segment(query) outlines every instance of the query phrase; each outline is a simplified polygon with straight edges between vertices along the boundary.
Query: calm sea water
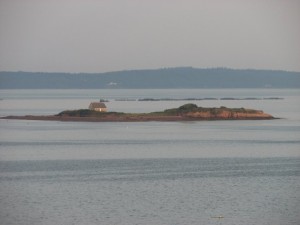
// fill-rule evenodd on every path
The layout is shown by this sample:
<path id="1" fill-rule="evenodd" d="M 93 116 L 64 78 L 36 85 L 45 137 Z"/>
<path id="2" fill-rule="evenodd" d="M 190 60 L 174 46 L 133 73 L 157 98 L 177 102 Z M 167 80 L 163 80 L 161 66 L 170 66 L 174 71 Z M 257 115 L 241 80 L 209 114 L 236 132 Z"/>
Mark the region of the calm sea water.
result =
<path id="1" fill-rule="evenodd" d="M 227 97 L 244 98 L 261 98 L 278 97 L 283 99 L 277 100 L 212 100 L 192 101 L 198 105 L 211 106 L 241 107 L 260 109 L 282 119 L 266 121 L 218 121 L 184 122 L 101 123 L 0 120 L 0 224 L 128 224 L 155 225 L 192 224 L 228 224 L 295 225 L 300 223 L 300 90 L 251 89 L 245 90 L 236 90 L 0 90 L 0 116 L 32 114 L 33 115 L 54 114 L 66 109 L 86 108 L 90 102 L 102 98 L 110 100 L 107 104 L 110 111 L 139 112 L 156 111 L 178 106 L 191 101 L 162 101 L 156 102 L 116 101 L 121 98 L 133 99 L 142 98 L 219 98 Z"/>

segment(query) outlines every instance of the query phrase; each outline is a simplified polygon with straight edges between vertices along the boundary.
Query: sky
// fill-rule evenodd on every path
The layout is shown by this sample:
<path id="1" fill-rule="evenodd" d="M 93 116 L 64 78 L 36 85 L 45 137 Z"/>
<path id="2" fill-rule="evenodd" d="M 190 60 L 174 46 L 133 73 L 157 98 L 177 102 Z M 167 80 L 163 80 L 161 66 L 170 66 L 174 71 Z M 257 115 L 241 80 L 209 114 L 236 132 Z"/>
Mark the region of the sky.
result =
<path id="1" fill-rule="evenodd" d="M 189 66 L 200 68 L 223 67 L 239 69 L 268 69 L 277 70 L 300 71 L 300 0 L 142 0 L 0 0 L 0 71 L 60 72 L 91 72 L 89 73 L 137 69 L 150 69 Z"/>

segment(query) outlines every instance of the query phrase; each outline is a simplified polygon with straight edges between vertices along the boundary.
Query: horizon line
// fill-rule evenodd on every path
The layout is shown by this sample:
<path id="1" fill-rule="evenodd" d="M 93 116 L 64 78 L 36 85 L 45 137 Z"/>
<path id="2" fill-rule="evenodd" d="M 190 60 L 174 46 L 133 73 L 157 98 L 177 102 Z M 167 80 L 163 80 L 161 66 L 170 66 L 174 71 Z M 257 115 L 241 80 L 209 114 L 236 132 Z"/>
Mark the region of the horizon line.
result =
<path id="1" fill-rule="evenodd" d="M 46 73 L 75 74 L 102 74 L 115 73 L 122 72 L 141 71 L 147 71 L 164 70 L 181 69 L 185 69 L 214 70 L 220 69 L 225 70 L 232 70 L 239 71 L 237 70 L 246 71 L 248 70 L 253 71 L 269 71 L 297 73 L 300 73 L 300 71 L 287 70 L 279 69 L 268 69 L 248 68 L 241 69 L 241 68 L 220 67 L 203 67 L 183 66 L 177 66 L 175 67 L 162 67 L 158 68 L 138 69 L 132 69 L 114 70 L 102 72 L 61 72 L 55 71 L 57 72 L 41 71 L 22 71 L 24 70 L 13 71 L 1 70 L 0 73 L 6 73 L 4 72 L 11 73 Z"/>

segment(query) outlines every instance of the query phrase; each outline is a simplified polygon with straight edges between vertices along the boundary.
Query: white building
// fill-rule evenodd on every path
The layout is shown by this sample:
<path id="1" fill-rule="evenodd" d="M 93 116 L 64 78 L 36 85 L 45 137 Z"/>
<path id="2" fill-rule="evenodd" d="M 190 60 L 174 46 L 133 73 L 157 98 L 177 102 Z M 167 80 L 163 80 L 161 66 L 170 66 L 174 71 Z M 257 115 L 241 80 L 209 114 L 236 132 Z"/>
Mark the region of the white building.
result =
<path id="1" fill-rule="evenodd" d="M 102 112 L 106 112 L 107 110 L 107 109 L 106 105 L 102 102 L 92 102 L 91 104 L 90 102 L 89 109 L 92 110 Z"/>

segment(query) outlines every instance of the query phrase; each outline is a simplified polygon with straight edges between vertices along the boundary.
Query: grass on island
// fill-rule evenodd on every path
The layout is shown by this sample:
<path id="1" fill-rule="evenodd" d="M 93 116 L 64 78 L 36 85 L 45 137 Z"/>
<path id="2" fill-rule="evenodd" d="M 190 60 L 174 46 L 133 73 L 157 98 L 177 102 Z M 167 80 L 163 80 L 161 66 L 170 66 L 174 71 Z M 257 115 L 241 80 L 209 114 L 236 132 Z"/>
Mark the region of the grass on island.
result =
<path id="1" fill-rule="evenodd" d="M 131 116 L 129 117 L 142 116 L 177 116 L 192 112 L 208 112 L 213 115 L 217 115 L 225 111 L 233 112 L 238 113 L 256 113 L 259 111 L 257 110 L 241 108 L 229 108 L 222 106 L 218 108 L 209 108 L 199 107 L 195 104 L 188 103 L 177 108 L 167 109 L 163 111 L 158 112 L 142 113 L 134 113 L 112 112 L 100 112 L 88 109 L 70 110 L 63 111 L 56 115 L 57 116 L 82 117 L 105 117 L 109 116 L 120 117 Z"/>

